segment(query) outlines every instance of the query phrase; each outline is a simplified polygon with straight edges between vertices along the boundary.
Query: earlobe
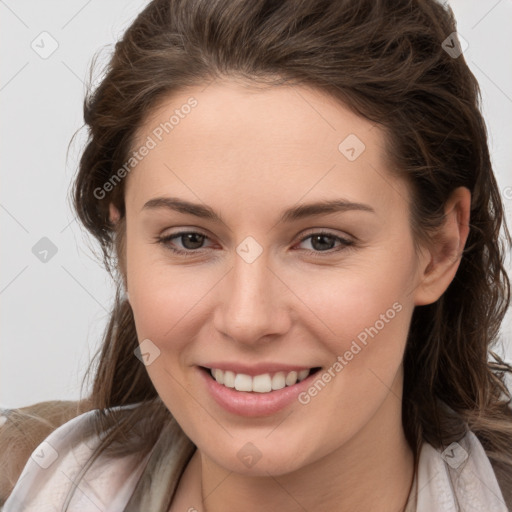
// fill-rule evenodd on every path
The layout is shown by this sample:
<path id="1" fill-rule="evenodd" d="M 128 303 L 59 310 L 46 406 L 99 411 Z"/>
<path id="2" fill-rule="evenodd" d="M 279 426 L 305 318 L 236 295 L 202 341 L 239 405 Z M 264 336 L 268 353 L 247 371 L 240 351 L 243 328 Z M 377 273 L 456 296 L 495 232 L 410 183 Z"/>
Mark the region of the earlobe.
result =
<path id="1" fill-rule="evenodd" d="M 415 305 L 424 305 L 434 303 L 446 291 L 456 274 L 469 233 L 471 193 L 465 186 L 455 189 L 446 204 L 444 222 L 434 237 L 428 250 L 429 258 L 422 265 L 420 282 L 415 291 Z"/>
<path id="2" fill-rule="evenodd" d="M 115 224 L 119 221 L 120 217 L 120 213 L 118 209 L 112 204 L 114 203 L 110 203 L 109 206 L 109 219 L 111 224 Z"/>

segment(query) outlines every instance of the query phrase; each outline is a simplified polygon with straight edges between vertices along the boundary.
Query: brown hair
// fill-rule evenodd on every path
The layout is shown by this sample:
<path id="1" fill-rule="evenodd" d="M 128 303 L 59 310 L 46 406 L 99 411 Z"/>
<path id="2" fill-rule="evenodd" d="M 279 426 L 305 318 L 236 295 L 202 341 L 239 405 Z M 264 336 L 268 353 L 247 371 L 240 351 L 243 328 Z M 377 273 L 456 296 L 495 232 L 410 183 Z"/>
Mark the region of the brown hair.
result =
<path id="1" fill-rule="evenodd" d="M 452 10 L 433 0 L 284 0 L 276 3 L 263 0 L 154 0 L 142 11 L 117 44 L 100 85 L 88 94 L 84 103 L 84 118 L 90 132 L 73 189 L 74 206 L 82 224 L 100 243 L 103 261 L 117 284 L 117 294 L 99 356 L 91 398 L 98 411 L 98 431 L 114 425 L 97 450 L 135 450 L 148 453 L 158 437 L 174 420 L 156 393 L 145 368 L 134 355 L 138 342 L 131 308 L 123 294 L 123 238 L 125 226 L 124 180 L 99 199 L 97 192 L 129 158 L 137 130 L 159 102 L 180 89 L 228 77 L 271 86 L 294 84 L 310 86 L 330 95 L 382 128 L 388 140 L 387 152 L 395 170 L 409 181 L 414 199 L 411 203 L 412 226 L 417 240 L 428 240 L 443 221 L 444 205 L 454 189 L 462 185 L 471 191 L 470 233 L 456 276 L 442 297 L 432 304 L 415 308 L 404 357 L 403 428 L 417 461 L 422 442 L 443 448 L 471 429 L 483 444 L 506 495 L 510 500 L 512 459 L 512 427 L 511 396 L 505 385 L 505 374 L 512 371 L 491 349 L 497 344 L 500 326 L 510 300 L 510 283 L 504 267 L 504 242 L 511 243 L 489 154 L 486 127 L 481 114 L 479 85 L 462 56 L 455 57 L 443 49 L 442 44 L 457 28 Z M 128 509 L 167 511 L 176 486 L 177 474 L 164 474 L 149 498 L 146 485 L 156 467 L 164 467 L 170 450 L 157 450 L 130 502 Z M 136 446 L 119 441 L 134 435 L 130 427 L 144 416 L 153 418 Z M 184 447 L 181 453 L 185 462 L 195 448 L 180 429 L 171 429 Z M 105 416 L 103 409 L 140 402 L 140 406 L 121 415 Z M 109 222 L 109 202 L 122 213 L 117 228 Z"/>

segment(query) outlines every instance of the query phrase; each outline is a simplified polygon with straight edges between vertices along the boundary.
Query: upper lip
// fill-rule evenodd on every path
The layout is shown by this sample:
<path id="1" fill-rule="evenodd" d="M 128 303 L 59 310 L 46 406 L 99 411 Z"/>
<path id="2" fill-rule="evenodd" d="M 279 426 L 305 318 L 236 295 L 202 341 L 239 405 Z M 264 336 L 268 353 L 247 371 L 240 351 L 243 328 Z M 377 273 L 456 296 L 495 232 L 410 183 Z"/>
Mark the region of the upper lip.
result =
<path id="1" fill-rule="evenodd" d="M 314 368 L 318 366 L 291 365 L 282 363 L 277 363 L 269 362 L 250 365 L 242 363 L 232 362 L 212 362 L 200 366 L 202 366 L 210 369 L 220 369 L 224 371 L 231 371 L 238 374 L 243 374 L 251 376 L 255 376 L 270 373 L 275 373 L 281 371 L 288 373 L 292 371 L 296 371 L 298 372 L 302 370 Z"/>

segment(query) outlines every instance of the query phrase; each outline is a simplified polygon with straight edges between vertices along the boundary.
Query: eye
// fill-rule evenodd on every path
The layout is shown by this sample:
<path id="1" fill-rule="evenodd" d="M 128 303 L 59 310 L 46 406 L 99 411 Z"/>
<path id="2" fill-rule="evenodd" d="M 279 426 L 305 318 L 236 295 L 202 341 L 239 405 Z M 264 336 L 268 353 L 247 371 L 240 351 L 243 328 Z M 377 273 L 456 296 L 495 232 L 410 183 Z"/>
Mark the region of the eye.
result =
<path id="1" fill-rule="evenodd" d="M 204 240 L 208 238 L 207 236 L 199 232 L 189 231 L 183 231 L 162 237 L 158 237 L 157 241 L 176 254 L 191 255 L 198 252 L 197 249 L 199 249 Z M 184 249 L 175 248 L 170 242 L 175 239 L 181 240 Z"/>
<path id="2" fill-rule="evenodd" d="M 301 239 L 300 243 L 302 243 L 309 239 L 314 250 L 306 250 L 306 252 L 315 256 L 322 256 L 318 253 L 326 253 L 331 254 L 334 252 L 338 252 L 350 246 L 354 245 L 354 241 L 346 239 L 325 231 L 321 231 L 319 232 L 312 233 Z M 333 248 L 333 244 L 337 242 L 341 243 L 337 248 Z"/>

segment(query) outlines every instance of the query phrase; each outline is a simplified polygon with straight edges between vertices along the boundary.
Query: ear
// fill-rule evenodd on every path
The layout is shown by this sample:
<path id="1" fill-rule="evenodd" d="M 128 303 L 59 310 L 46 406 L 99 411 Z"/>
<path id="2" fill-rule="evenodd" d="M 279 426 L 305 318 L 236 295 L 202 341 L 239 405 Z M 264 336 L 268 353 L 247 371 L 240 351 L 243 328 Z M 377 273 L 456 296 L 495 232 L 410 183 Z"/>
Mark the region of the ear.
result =
<path id="1" fill-rule="evenodd" d="M 112 204 L 114 203 L 109 203 L 109 219 L 111 224 L 115 224 L 119 221 L 120 217 L 120 213 L 118 209 Z"/>
<path id="2" fill-rule="evenodd" d="M 112 204 L 114 203 L 109 203 L 109 220 L 112 225 L 116 225 L 119 220 L 120 220 L 121 216 L 119 210 Z M 126 299 L 129 303 L 129 295 L 127 289 L 126 277 L 123 270 L 121 271 L 124 287 L 124 291 Z"/>
<path id="3" fill-rule="evenodd" d="M 420 276 L 420 282 L 415 291 L 415 305 L 424 305 L 433 303 L 439 299 L 449 286 L 456 274 L 469 233 L 469 229 L 471 198 L 471 192 L 465 187 L 459 187 L 453 191 L 445 206 L 444 222 L 434 237 L 426 251 L 426 257 L 421 261 Z"/>

